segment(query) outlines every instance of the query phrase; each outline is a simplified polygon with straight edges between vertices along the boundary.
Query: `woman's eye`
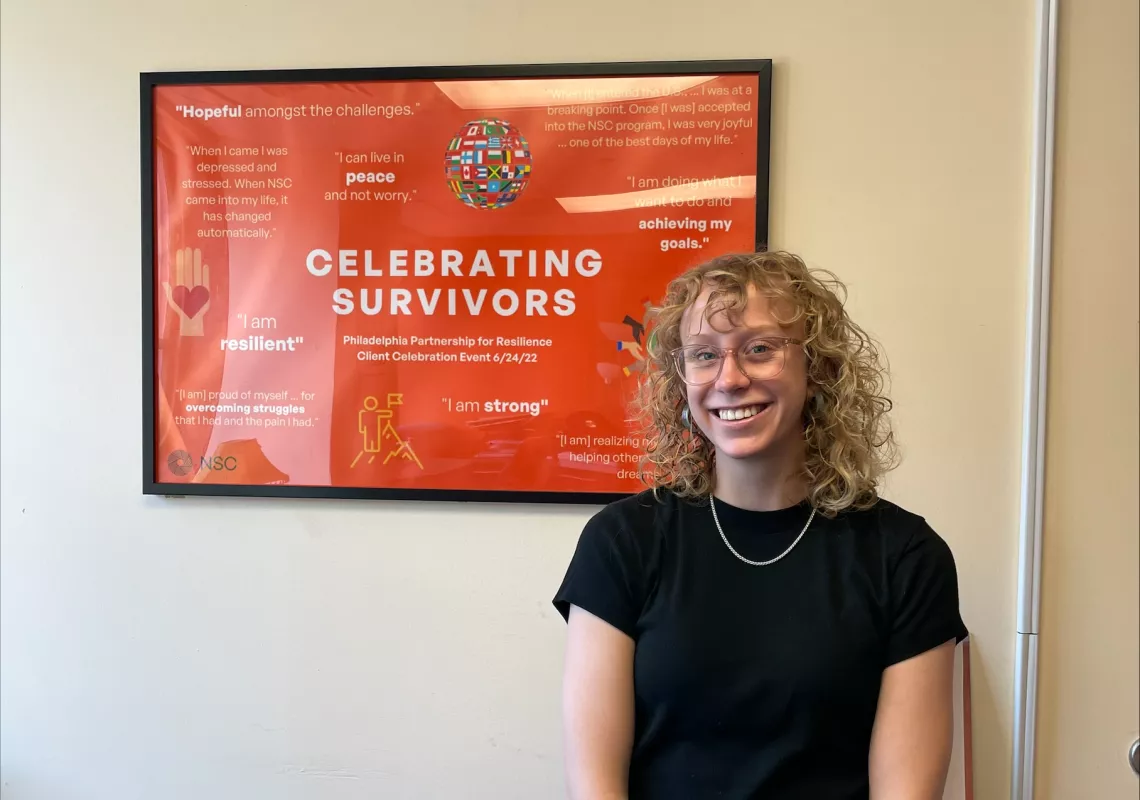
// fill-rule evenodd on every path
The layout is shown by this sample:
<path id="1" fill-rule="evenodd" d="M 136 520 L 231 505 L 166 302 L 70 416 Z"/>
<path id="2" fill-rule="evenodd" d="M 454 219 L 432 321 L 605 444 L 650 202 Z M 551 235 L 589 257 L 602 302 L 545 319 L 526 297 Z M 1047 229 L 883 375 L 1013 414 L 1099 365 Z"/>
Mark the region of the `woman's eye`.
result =
<path id="1" fill-rule="evenodd" d="M 760 342 L 751 344 L 747 349 L 747 353 L 751 355 L 762 355 L 770 352 L 771 348 L 767 343 Z"/>

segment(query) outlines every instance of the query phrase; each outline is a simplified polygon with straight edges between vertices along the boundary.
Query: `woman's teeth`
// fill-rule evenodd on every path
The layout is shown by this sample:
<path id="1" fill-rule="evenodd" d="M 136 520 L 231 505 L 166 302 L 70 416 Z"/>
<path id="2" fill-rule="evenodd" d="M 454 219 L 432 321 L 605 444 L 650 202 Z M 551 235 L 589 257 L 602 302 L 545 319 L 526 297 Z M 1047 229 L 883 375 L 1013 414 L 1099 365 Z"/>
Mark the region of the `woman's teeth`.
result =
<path id="1" fill-rule="evenodd" d="M 751 407 L 727 409 L 720 409 L 716 412 L 719 418 L 723 420 L 741 420 L 755 415 L 762 411 L 765 406 L 761 405 L 755 405 Z"/>

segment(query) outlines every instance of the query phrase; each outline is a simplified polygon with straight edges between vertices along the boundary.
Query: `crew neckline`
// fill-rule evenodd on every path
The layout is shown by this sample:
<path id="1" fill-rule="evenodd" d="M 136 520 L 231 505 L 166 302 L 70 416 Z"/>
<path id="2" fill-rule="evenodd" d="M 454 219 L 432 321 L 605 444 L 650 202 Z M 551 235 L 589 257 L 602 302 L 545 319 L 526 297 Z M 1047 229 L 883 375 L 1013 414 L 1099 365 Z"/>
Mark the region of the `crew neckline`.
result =
<path id="1" fill-rule="evenodd" d="M 717 514 L 727 535 L 730 529 L 738 535 L 768 535 L 781 534 L 793 529 L 798 532 L 807 521 L 812 507 L 807 498 L 791 506 L 778 509 L 760 511 L 741 508 L 717 498 L 709 498 L 710 502 L 715 501 Z M 703 510 L 709 517 L 709 522 L 712 523 L 712 513 L 706 501 Z"/>

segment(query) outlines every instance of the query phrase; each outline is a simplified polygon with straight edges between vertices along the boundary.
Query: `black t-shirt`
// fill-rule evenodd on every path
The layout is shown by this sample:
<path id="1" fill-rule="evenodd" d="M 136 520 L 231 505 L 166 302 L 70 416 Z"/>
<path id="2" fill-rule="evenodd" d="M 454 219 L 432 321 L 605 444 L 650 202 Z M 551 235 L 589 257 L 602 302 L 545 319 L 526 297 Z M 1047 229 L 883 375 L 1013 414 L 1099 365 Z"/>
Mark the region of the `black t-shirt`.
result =
<path id="1" fill-rule="evenodd" d="M 956 566 L 947 544 L 921 518 L 881 499 L 871 510 L 846 512 L 830 519 L 819 514 L 790 554 L 770 566 L 748 566 L 729 551 L 716 529 L 708 502 L 689 502 L 663 491 L 657 501 L 649 491 L 607 505 L 587 523 L 554 604 L 565 618 L 574 604 L 606 621 L 635 640 L 635 734 L 630 762 L 630 800 L 778 799 L 833 800 L 869 797 L 868 756 L 882 673 L 886 667 L 968 634 L 959 612 Z M 727 541 L 746 559 L 767 560 L 783 552 L 801 531 L 811 510 L 806 504 L 770 512 L 748 511 L 715 501 Z"/>

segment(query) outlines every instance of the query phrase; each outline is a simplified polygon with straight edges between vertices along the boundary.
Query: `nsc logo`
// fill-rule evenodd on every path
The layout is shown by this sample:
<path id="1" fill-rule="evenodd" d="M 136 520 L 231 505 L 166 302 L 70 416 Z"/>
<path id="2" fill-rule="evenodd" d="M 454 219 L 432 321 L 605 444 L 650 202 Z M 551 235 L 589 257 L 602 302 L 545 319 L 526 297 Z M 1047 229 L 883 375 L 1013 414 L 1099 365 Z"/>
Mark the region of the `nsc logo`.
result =
<path id="1" fill-rule="evenodd" d="M 174 450 L 167 456 L 167 466 L 172 474 L 179 477 L 184 477 L 194 472 L 194 460 L 190 453 L 184 450 Z M 212 471 L 235 471 L 238 466 L 238 459 L 234 456 L 222 456 L 206 457 L 199 458 L 198 469 Z"/>

